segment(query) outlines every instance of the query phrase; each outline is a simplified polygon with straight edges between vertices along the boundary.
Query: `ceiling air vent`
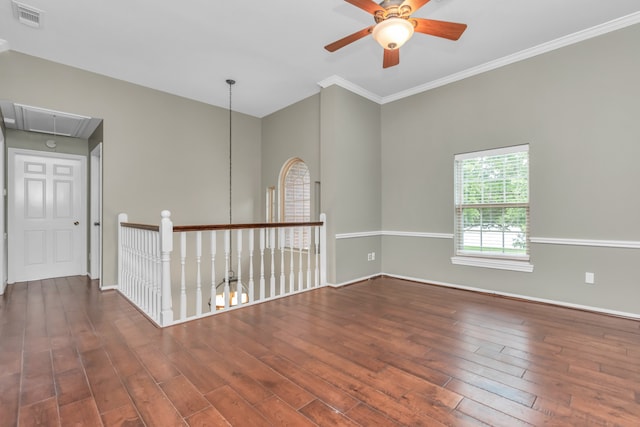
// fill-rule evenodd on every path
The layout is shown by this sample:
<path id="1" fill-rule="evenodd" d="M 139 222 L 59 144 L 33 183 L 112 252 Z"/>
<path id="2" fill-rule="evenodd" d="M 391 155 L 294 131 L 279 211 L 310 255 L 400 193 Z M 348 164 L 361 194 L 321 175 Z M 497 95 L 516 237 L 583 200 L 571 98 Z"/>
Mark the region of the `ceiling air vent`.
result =
<path id="1" fill-rule="evenodd" d="M 14 15 L 19 22 L 26 25 L 36 28 L 40 28 L 41 24 L 41 17 L 42 11 L 36 8 L 16 1 L 12 1 Z"/>

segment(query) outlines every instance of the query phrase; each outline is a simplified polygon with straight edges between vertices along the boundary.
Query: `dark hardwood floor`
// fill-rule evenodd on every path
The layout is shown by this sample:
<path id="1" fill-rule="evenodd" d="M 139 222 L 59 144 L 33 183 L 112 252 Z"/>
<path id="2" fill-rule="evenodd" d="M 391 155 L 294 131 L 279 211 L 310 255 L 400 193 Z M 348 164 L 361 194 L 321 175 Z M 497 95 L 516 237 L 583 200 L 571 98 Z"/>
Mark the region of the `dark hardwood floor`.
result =
<path id="1" fill-rule="evenodd" d="M 0 425 L 163 426 L 260 426 L 277 425 L 300 426 L 464 426 L 471 425 L 640 426 L 640 322 L 385 278 L 368 281 L 339 289 L 326 288 L 165 329 L 157 329 L 115 291 L 99 292 L 96 284 L 81 276 L 14 284 L 0 300 Z"/>

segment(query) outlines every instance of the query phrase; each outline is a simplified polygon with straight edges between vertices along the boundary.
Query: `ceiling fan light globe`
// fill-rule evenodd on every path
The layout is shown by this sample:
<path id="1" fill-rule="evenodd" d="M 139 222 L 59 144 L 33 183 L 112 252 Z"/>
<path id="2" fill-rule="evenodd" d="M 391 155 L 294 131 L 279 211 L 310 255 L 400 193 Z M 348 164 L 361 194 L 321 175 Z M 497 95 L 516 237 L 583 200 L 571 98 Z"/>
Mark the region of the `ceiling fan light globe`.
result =
<path id="1" fill-rule="evenodd" d="M 392 50 L 400 48 L 403 44 L 411 38 L 414 32 L 414 28 L 411 22 L 405 19 L 393 17 L 378 23 L 374 28 L 372 32 L 373 37 L 383 48 Z"/>

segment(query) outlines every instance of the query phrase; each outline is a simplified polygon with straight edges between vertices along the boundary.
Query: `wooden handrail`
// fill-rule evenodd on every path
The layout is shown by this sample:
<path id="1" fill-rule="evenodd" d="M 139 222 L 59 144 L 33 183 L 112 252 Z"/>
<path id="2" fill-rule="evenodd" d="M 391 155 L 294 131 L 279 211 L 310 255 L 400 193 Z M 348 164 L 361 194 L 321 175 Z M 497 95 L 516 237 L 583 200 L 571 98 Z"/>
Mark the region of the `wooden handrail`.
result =
<path id="1" fill-rule="evenodd" d="M 216 230 L 248 229 L 265 228 L 305 227 L 316 226 L 322 226 L 324 222 L 318 221 L 314 222 L 290 222 L 268 223 L 256 223 L 234 224 L 195 225 L 173 226 L 173 231 L 177 232 L 203 231 Z M 122 222 L 120 226 L 125 227 L 148 230 L 155 231 L 159 231 L 159 226 L 155 225 Z"/>
<path id="2" fill-rule="evenodd" d="M 122 222 L 119 224 L 123 227 L 139 229 L 154 231 L 159 231 L 159 226 L 157 225 L 142 224 L 136 223 Z"/>

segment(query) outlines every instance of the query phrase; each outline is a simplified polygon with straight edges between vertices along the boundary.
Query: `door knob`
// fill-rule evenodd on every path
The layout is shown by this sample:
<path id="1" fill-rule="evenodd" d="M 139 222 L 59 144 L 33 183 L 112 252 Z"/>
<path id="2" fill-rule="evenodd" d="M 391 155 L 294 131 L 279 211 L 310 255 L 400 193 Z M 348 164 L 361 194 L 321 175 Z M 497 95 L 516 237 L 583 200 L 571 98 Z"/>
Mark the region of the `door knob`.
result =
<path id="1" fill-rule="evenodd" d="M 76 226 L 80 225 L 79 224 L 79 221 L 75 221 L 74 224 Z"/>
<path id="2" fill-rule="evenodd" d="M 93 225 L 96 226 L 100 226 L 100 222 L 94 222 Z"/>

